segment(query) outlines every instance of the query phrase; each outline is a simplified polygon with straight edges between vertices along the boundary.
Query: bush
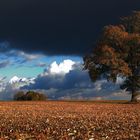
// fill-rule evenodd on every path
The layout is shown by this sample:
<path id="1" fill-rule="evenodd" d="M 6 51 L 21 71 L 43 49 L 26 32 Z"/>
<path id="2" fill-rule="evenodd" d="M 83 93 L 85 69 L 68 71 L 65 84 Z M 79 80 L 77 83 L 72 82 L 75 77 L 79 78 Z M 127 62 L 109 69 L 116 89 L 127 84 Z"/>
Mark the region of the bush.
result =
<path id="1" fill-rule="evenodd" d="M 25 93 L 21 91 L 17 93 L 14 95 L 14 100 L 17 101 L 43 101 L 47 99 L 45 95 L 44 94 L 32 91 L 29 91 Z"/>

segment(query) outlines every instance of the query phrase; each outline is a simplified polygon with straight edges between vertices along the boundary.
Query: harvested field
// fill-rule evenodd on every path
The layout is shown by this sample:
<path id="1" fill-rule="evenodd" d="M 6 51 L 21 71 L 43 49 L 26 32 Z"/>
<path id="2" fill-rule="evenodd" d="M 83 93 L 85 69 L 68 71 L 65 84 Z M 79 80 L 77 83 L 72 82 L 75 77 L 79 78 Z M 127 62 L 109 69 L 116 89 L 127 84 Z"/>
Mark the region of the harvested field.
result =
<path id="1" fill-rule="evenodd" d="M 121 104 L 113 103 L 115 104 L 107 103 L 103 103 L 105 104 L 100 103 L 74 102 L 65 102 L 50 101 L 46 102 L 0 102 L 0 134 L 1 140 L 61 140 L 118 140 L 140 140 L 140 104 Z"/>

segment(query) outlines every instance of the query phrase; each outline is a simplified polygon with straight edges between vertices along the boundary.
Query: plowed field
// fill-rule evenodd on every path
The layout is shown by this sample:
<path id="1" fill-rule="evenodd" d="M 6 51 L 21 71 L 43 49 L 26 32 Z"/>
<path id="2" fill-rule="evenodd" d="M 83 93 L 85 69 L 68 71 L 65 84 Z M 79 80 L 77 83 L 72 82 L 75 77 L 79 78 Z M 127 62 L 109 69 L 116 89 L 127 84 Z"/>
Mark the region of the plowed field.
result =
<path id="1" fill-rule="evenodd" d="M 0 134 L 1 140 L 61 140 L 118 140 L 140 140 L 140 104 L 124 104 L 110 103 L 74 102 L 67 102 L 47 101 L 45 102 L 0 102 Z"/>

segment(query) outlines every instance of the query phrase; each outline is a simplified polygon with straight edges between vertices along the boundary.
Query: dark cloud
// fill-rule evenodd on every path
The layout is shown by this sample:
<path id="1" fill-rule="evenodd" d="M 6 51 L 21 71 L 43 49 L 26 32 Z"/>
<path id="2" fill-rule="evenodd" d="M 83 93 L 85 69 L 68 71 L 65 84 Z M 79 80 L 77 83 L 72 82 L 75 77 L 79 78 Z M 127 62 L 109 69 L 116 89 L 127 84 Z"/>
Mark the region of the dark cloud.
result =
<path id="1" fill-rule="evenodd" d="M 4 41 L 3 40 L 0 44 L 0 53 L 5 53 L 10 52 L 8 51 L 11 49 L 8 42 Z M 5 54 L 5 55 L 6 55 L 7 54 Z"/>
<path id="2" fill-rule="evenodd" d="M 91 43 L 94 43 L 100 32 L 103 26 L 107 24 L 113 24 L 118 22 L 120 16 L 124 16 L 129 14 L 133 10 L 140 10 L 140 1 L 138 0 L 105 0 L 44 0 L 1 0 L 0 3 L 0 40 L 5 42 L 5 40 L 9 41 L 12 47 L 18 49 L 28 52 L 40 52 L 49 55 L 61 55 L 59 54 L 68 55 L 82 55 L 90 50 Z"/>

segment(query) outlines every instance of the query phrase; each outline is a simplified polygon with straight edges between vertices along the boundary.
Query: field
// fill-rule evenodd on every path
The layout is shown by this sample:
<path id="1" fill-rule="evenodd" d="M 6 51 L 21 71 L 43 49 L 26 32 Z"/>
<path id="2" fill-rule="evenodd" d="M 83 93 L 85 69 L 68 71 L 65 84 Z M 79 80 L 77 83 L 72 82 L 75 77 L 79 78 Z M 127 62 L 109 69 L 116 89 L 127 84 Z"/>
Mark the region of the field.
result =
<path id="1" fill-rule="evenodd" d="M 49 101 L 47 102 L 0 102 L 0 134 L 1 140 L 118 140 L 140 140 L 140 104 L 109 103 L 93 102 L 65 102 Z"/>

